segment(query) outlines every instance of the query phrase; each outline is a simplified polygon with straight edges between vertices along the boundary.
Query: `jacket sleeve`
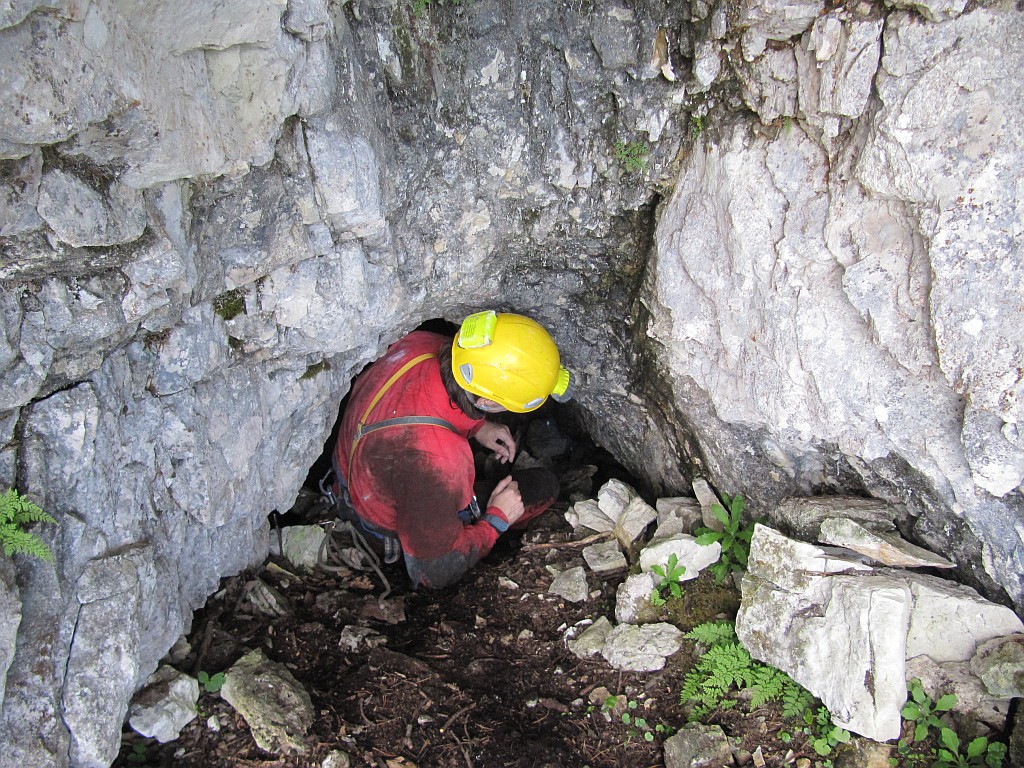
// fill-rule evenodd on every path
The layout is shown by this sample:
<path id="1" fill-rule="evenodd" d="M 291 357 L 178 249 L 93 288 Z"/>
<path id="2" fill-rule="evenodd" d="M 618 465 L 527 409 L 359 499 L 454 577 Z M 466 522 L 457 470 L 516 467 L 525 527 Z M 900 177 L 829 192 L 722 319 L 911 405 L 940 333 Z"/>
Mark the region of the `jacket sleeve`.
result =
<path id="1" fill-rule="evenodd" d="M 420 454 L 404 465 L 396 475 L 401 481 L 392 493 L 396 511 L 397 534 L 401 542 L 407 569 L 414 585 L 435 588 L 447 586 L 457 581 L 491 550 L 499 534 L 491 524 L 483 520 L 465 526 L 457 515 L 464 506 L 467 493 L 471 493 L 471 478 L 458 477 L 458 472 L 447 472 L 444 465 L 424 454 Z M 486 511 L 504 521 L 504 516 L 497 508 L 492 507 Z"/>

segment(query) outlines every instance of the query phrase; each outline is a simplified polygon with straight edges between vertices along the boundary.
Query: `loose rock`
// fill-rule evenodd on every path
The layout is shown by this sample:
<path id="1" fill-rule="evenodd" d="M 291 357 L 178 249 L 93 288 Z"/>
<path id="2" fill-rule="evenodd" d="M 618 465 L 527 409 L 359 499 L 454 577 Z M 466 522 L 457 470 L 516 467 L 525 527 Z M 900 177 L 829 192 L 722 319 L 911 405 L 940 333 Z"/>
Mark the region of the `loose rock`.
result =
<path id="1" fill-rule="evenodd" d="M 667 657 L 678 651 L 682 643 L 682 632 L 673 625 L 665 623 L 640 625 L 621 624 L 610 631 L 601 653 L 614 668 L 631 671 L 656 671 L 663 668 Z"/>
<path id="2" fill-rule="evenodd" d="M 585 570 L 582 566 L 576 566 L 557 575 L 548 589 L 549 593 L 556 594 L 571 602 L 585 602 L 589 596 L 589 587 Z"/>
<path id="3" fill-rule="evenodd" d="M 313 721 L 314 713 L 310 697 L 283 665 L 268 660 L 262 650 L 256 649 L 237 661 L 226 673 L 221 695 L 246 721 L 257 744 L 264 750 L 277 754 L 302 753 L 306 751 L 305 735 Z"/>
<path id="4" fill-rule="evenodd" d="M 683 728 L 665 742 L 664 749 L 665 768 L 722 768 L 733 765 L 732 753 L 724 733 L 720 726 L 691 725 Z"/>
<path id="5" fill-rule="evenodd" d="M 165 743 L 177 739 L 182 729 L 197 716 L 197 703 L 199 696 L 199 685 L 197 680 L 170 667 L 161 667 L 147 682 L 146 686 L 136 697 L 129 709 L 129 724 L 138 733 L 144 736 L 156 738 L 158 742 Z"/>

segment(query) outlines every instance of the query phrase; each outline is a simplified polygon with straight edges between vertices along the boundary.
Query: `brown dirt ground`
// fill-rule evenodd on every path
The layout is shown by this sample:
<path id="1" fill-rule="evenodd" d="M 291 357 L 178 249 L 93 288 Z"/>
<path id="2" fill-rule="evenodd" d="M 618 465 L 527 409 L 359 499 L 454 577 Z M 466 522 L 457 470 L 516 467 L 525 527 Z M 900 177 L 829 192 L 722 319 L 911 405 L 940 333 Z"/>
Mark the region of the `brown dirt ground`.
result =
<path id="1" fill-rule="evenodd" d="M 492 553 L 460 585 L 433 593 L 398 589 L 393 599 L 404 603 L 405 621 L 394 624 L 375 618 L 379 589 L 362 574 L 335 575 L 318 572 L 295 579 L 265 568 L 258 576 L 283 592 L 295 608 L 292 616 L 271 618 L 253 615 L 242 598 L 245 584 L 258 574 L 244 574 L 225 580 L 222 590 L 195 616 L 191 656 L 178 666 L 189 673 L 224 671 L 246 651 L 262 645 L 271 659 L 285 664 L 310 694 L 317 714 L 305 755 L 281 757 L 258 748 L 245 723 L 218 694 L 201 693 L 200 716 L 186 727 L 177 741 L 161 746 L 126 729 L 122 753 L 115 765 L 290 768 L 317 768 L 330 750 L 345 750 L 355 766 L 395 767 L 576 767 L 660 766 L 665 735 L 687 722 L 677 694 L 693 657 L 690 640 L 660 673 L 626 673 L 615 670 L 602 660 L 580 660 L 564 646 L 564 629 L 581 620 L 614 615 L 614 590 L 625 574 L 600 584 L 590 575 L 596 596 L 577 606 L 547 593 L 552 577 L 546 567 L 565 568 L 581 560 L 558 510 L 551 510 L 521 541 Z M 778 741 L 781 721 L 770 707 L 763 707 L 752 717 L 735 710 L 712 716 L 750 752 L 760 745 L 768 766 L 781 765 L 805 754 Z M 380 647 L 349 652 L 338 649 L 338 636 L 346 625 L 369 626 L 388 639 Z M 647 727 L 624 724 L 619 713 L 609 713 L 600 694 L 593 703 L 590 694 L 602 687 L 637 704 L 627 712 L 645 719 Z M 713 580 L 703 577 L 687 589 L 690 602 L 700 592 L 716 592 Z M 400 583 L 401 570 L 391 569 L 388 576 Z M 727 606 L 737 598 L 721 588 Z M 220 724 L 217 732 L 207 725 L 212 717 Z M 274 560 L 285 569 L 294 570 L 286 561 Z"/>
<path id="2" fill-rule="evenodd" d="M 551 566 L 560 570 L 582 563 L 581 548 L 562 516 L 569 503 L 562 501 L 536 521 L 524 536 L 504 535 L 495 550 L 458 585 L 434 592 L 409 590 L 401 566 L 389 566 L 386 572 L 396 588 L 389 602 L 404 607 L 404 620 L 392 623 L 378 613 L 376 596 L 382 589 L 364 574 L 315 572 L 301 575 L 286 561 L 271 558 L 261 571 L 224 579 L 221 590 L 194 616 L 190 655 L 175 666 L 193 675 L 226 670 L 246 652 L 261 646 L 272 660 L 285 664 L 310 695 L 316 715 L 304 755 L 282 756 L 266 752 L 256 745 L 244 720 L 216 693 L 201 692 L 200 713 L 171 744 L 142 738 L 126 726 L 117 766 L 224 768 L 318 768 L 331 750 L 344 750 L 354 766 L 381 768 L 604 768 L 663 766 L 663 742 L 687 721 L 687 711 L 679 702 L 679 691 L 693 661 L 694 645 L 689 639 L 660 673 L 628 673 L 615 670 L 602 659 L 581 660 L 568 650 L 563 639 L 566 628 L 584 619 L 614 618 L 615 589 L 627 573 L 600 581 L 591 574 L 592 598 L 578 606 L 548 593 Z M 750 714 L 743 704 L 713 713 L 702 722 L 720 724 L 732 740 L 741 764 L 754 764 L 750 754 L 760 749 L 766 766 L 828 765 L 814 754 L 802 733 L 783 744 L 779 732 L 797 730 L 798 724 L 782 722 L 777 706 L 767 704 Z M 739 595 L 705 575 L 685 583 L 683 599 L 666 605 L 664 617 L 686 630 L 703 621 L 735 615 Z M 285 594 L 294 610 L 283 618 L 257 615 L 245 599 L 245 585 L 257 576 Z M 369 627 L 387 639 L 381 646 L 349 652 L 339 647 L 340 632 L 347 626 Z M 608 710 L 608 695 L 621 697 L 618 710 Z M 622 721 L 623 707 L 632 722 Z"/>

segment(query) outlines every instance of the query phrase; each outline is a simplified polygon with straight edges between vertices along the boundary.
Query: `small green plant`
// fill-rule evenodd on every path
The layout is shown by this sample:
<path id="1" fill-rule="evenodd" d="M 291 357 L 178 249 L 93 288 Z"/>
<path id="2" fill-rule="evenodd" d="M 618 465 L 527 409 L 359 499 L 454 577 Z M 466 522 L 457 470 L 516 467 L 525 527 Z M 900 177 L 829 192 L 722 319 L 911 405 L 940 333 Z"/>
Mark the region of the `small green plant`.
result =
<path id="1" fill-rule="evenodd" d="M 309 365 L 304 373 L 300 376 L 300 380 L 307 380 L 315 378 L 320 373 L 330 370 L 331 367 L 329 362 L 325 360 L 321 360 L 320 362 Z"/>
<path id="2" fill-rule="evenodd" d="M 211 676 L 206 671 L 200 671 L 197 676 L 198 681 L 203 687 L 206 692 L 211 693 L 217 693 L 224 684 L 225 676 L 225 672 L 219 672 Z"/>
<path id="3" fill-rule="evenodd" d="M 1007 749 L 1005 745 L 999 742 L 990 742 L 987 737 L 979 737 L 969 742 L 966 748 L 966 753 L 961 753 L 961 742 L 956 733 L 950 728 L 942 727 L 940 731 L 940 741 L 942 746 L 936 752 L 937 760 L 932 764 L 932 768 L 1001 768 Z"/>
<path id="4" fill-rule="evenodd" d="M 645 144 L 639 141 L 629 142 L 618 141 L 615 143 L 614 156 L 618 163 L 622 165 L 627 171 L 643 171 L 647 166 L 648 149 Z"/>
<path id="5" fill-rule="evenodd" d="M 47 545 L 35 535 L 25 530 L 25 526 L 38 522 L 56 524 L 56 520 L 22 495 L 13 487 L 0 496 L 0 542 L 8 558 L 14 554 L 27 554 L 38 558 L 46 562 L 53 562 L 53 554 Z"/>
<path id="6" fill-rule="evenodd" d="M 826 707 L 822 706 L 814 710 L 807 708 L 804 713 L 803 717 L 807 726 L 804 730 L 809 735 L 809 743 L 816 753 L 823 757 L 829 756 L 839 744 L 848 743 L 851 737 L 850 732 L 835 725 L 832 721 L 830 713 Z"/>
<path id="7" fill-rule="evenodd" d="M 723 498 L 728 506 L 728 511 L 720 504 L 712 504 L 712 514 L 724 527 L 723 532 L 704 527 L 697 529 L 697 543 L 706 546 L 718 541 L 721 546 L 721 556 L 719 561 L 709 567 L 720 585 L 732 571 L 741 572 L 746 570 L 749 554 L 750 544 L 753 533 L 753 524 L 744 527 L 742 520 L 745 503 L 741 493 L 732 497 L 723 493 Z"/>
<path id="8" fill-rule="evenodd" d="M 621 721 L 630 728 L 629 734 L 630 739 L 638 736 L 647 742 L 653 742 L 657 736 L 666 737 L 672 735 L 673 729 L 665 724 L 656 724 L 652 727 L 650 723 L 643 717 L 637 714 L 638 702 L 630 699 L 626 704 L 626 709 L 620 716 Z M 603 709 L 610 712 L 618 703 L 618 697 L 611 696 L 605 703 Z"/>
<path id="9" fill-rule="evenodd" d="M 908 691 L 910 698 L 901 710 L 901 715 L 907 720 L 916 723 L 910 742 L 926 740 L 930 728 L 943 728 L 938 715 L 952 709 L 957 704 L 957 697 L 952 694 L 947 694 L 934 701 L 927 695 L 919 678 L 913 678 L 908 685 Z"/>
<path id="10" fill-rule="evenodd" d="M 685 566 L 679 565 L 677 554 L 671 553 L 665 566 L 658 564 L 652 566 L 651 572 L 659 579 L 650 597 L 651 603 L 656 606 L 662 606 L 666 603 L 665 590 L 673 599 L 682 597 L 681 580 L 686 571 Z"/>
<path id="11" fill-rule="evenodd" d="M 749 711 L 771 701 L 782 701 L 784 717 L 795 717 L 808 708 L 814 697 L 781 670 L 754 660 L 737 639 L 733 625 L 725 622 L 700 624 L 684 636 L 710 646 L 685 677 L 680 695 L 681 703 L 697 702 L 692 716 L 699 719 L 716 709 L 726 709 L 736 706 L 737 700 L 726 697 L 734 690 L 749 693 Z"/>
<path id="12" fill-rule="evenodd" d="M 240 289 L 232 289 L 216 296 L 212 302 L 214 310 L 225 322 L 229 321 L 246 312 L 246 306 L 244 292 Z"/>
<path id="13" fill-rule="evenodd" d="M 911 747 L 910 743 L 903 739 L 899 739 L 897 746 L 897 750 L 899 757 L 891 757 L 889 760 L 890 766 L 906 766 L 915 768 L 929 765 L 929 758 L 921 748 L 916 749 Z"/>
<path id="14" fill-rule="evenodd" d="M 131 752 L 127 757 L 128 762 L 136 764 L 141 764 L 147 762 L 147 745 L 143 742 L 135 742 L 132 746 Z"/>
<path id="15" fill-rule="evenodd" d="M 690 120 L 690 139 L 695 140 L 701 136 L 705 129 L 705 121 L 703 116 L 695 115 L 691 115 Z"/>

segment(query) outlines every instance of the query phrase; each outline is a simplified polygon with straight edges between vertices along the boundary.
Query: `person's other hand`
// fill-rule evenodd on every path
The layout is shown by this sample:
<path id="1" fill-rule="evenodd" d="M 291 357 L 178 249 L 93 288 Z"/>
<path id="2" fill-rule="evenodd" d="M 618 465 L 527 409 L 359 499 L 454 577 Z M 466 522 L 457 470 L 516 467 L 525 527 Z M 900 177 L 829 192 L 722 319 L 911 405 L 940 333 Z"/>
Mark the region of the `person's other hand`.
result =
<path id="1" fill-rule="evenodd" d="M 488 502 L 488 506 L 495 506 L 502 512 L 510 525 L 514 524 L 524 514 L 524 507 L 518 485 L 511 476 L 507 476 L 499 482 L 492 493 Z"/>
<path id="2" fill-rule="evenodd" d="M 484 447 L 494 451 L 496 458 L 502 463 L 512 462 L 516 454 L 516 445 L 510 431 L 506 425 L 485 421 L 483 425 L 475 435 L 475 439 Z"/>

